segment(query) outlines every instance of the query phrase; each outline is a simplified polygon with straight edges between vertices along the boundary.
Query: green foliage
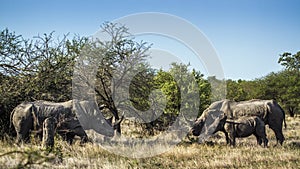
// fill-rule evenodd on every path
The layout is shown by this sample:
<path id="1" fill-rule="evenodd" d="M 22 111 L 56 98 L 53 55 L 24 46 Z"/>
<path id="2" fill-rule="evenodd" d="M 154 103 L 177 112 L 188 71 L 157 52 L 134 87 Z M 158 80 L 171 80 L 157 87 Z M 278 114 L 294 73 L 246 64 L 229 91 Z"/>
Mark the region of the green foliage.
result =
<path id="1" fill-rule="evenodd" d="M 158 88 L 163 92 L 166 97 L 167 104 L 165 109 L 164 113 L 178 114 L 180 107 L 180 91 L 178 86 L 176 82 L 170 73 L 160 70 L 155 77 L 155 79 L 154 79 Z"/>
<path id="2" fill-rule="evenodd" d="M 151 47 L 147 43 L 141 42 L 137 42 L 132 38 L 131 38 L 127 27 L 113 23 L 104 23 L 102 26 L 102 31 L 109 39 L 98 39 L 93 41 L 89 41 L 84 48 L 82 58 L 78 59 L 79 64 L 77 65 L 78 75 L 78 79 L 76 82 L 76 86 L 87 86 L 92 89 L 91 93 L 96 92 L 97 102 L 105 106 L 114 116 L 118 121 L 120 108 L 124 111 L 134 111 L 131 107 L 132 102 L 137 102 L 135 98 L 132 99 L 128 98 L 128 90 L 130 90 L 132 96 L 138 96 L 132 88 L 136 88 L 137 93 L 143 89 L 147 90 L 147 85 L 143 86 L 144 84 L 148 84 L 146 76 L 151 76 L 151 70 L 144 61 L 147 56 L 146 52 Z M 96 74 L 96 79 L 90 79 L 91 73 L 94 67 L 98 68 Z M 82 91 L 74 93 L 77 98 L 86 99 L 88 98 L 82 98 Z M 146 103 L 141 103 L 141 105 L 134 105 L 142 107 Z M 87 62 L 89 65 L 85 66 Z M 135 80 L 131 81 L 133 77 Z M 91 70 L 88 70 L 87 67 Z"/>
<path id="3" fill-rule="evenodd" d="M 208 80 L 205 79 L 203 74 L 201 74 L 201 72 L 194 70 L 193 69 L 192 73 L 198 85 L 199 91 L 199 93 L 200 105 L 198 115 L 199 117 L 205 109 L 211 104 L 212 96 L 211 85 Z"/>
<path id="4" fill-rule="evenodd" d="M 1 132 L 0 137 L 3 137 L 3 133 L 6 133 L 12 130 L 7 130 L 9 127 L 9 119 L 10 113 L 15 106 L 21 102 L 26 101 L 40 100 L 40 99 L 56 101 L 64 101 L 71 98 L 72 92 L 72 77 L 74 62 L 84 44 L 86 43 L 86 38 L 75 37 L 70 40 L 65 36 L 61 39 L 54 40 L 53 33 L 38 36 L 31 40 L 23 39 L 21 35 L 17 35 L 13 32 L 10 32 L 6 29 L 0 32 L 0 95 L 2 96 L 0 99 L 0 120 Z"/>
<path id="5" fill-rule="evenodd" d="M 264 94 L 266 98 L 272 98 L 277 99 L 290 114 L 292 116 L 294 116 L 295 112 L 299 109 L 300 103 L 300 78 L 299 80 L 300 74 L 296 71 L 285 70 L 277 73 L 272 73 L 267 76 L 264 78 L 265 86 L 265 92 Z"/>
<path id="6" fill-rule="evenodd" d="M 223 79 L 218 79 L 214 76 L 211 76 L 207 78 L 208 82 L 210 83 L 211 89 L 211 100 L 212 102 L 221 100 L 226 98 L 226 81 Z"/>
<path id="7" fill-rule="evenodd" d="M 278 61 L 278 63 L 279 63 L 283 66 L 288 70 L 293 70 L 300 71 L 300 51 L 298 52 L 297 53 L 292 55 L 291 53 L 286 52 L 280 55 L 280 57 Z"/>
<path id="8" fill-rule="evenodd" d="M 227 80 L 227 98 L 232 100 L 239 101 L 254 99 L 259 99 L 257 98 L 264 99 L 265 99 L 264 94 L 263 82 L 261 80 L 257 79 L 257 80 L 250 81 L 242 80 L 235 81 L 231 80 Z"/>
<path id="9" fill-rule="evenodd" d="M 281 73 L 281 77 L 280 77 L 282 89 L 286 89 L 286 93 L 282 93 L 281 99 L 280 97 L 281 102 L 285 104 L 285 106 L 288 110 L 291 116 L 294 116 L 295 112 L 299 110 L 300 106 L 300 51 L 296 52 L 298 53 L 292 55 L 291 53 L 286 52 L 281 55 L 278 61 L 278 63 L 279 63 L 287 69 Z"/>
<path id="10" fill-rule="evenodd" d="M 210 103 L 210 98 L 211 94 L 210 85 L 206 79 L 205 81 L 203 74 L 194 70 L 190 71 L 189 69 L 189 65 L 179 64 L 173 63 L 169 71 L 158 70 L 153 72 L 147 76 L 139 74 L 136 75 L 132 82 L 132 86 L 140 79 L 143 78 L 144 86 L 137 88 L 131 87 L 131 99 L 135 108 L 145 112 L 140 116 L 147 117 L 151 117 L 154 121 L 140 125 L 145 129 L 145 131 L 152 134 L 156 133 L 152 130 L 159 131 L 167 129 L 174 121 L 180 112 L 189 119 L 194 119 L 193 114 L 198 114 L 199 116 Z"/>
<path id="11" fill-rule="evenodd" d="M 99 104 L 103 104 L 118 120 L 120 109 L 128 114 L 146 112 L 143 116 L 161 117 L 160 121 L 166 125 L 176 117 L 180 111 L 186 111 L 188 115 L 190 110 L 197 106 L 199 116 L 211 102 L 225 98 L 225 87 L 223 81 L 213 77 L 204 78 L 203 74 L 194 70 L 189 70 L 189 65 L 172 63 L 170 71 L 152 70 L 146 61 L 148 49 L 152 46 L 144 42 L 136 42 L 131 36 L 127 27 L 112 23 L 106 23 L 101 26 L 104 32 L 108 35 L 109 39 L 90 42 L 87 38 L 75 36 L 70 40 L 67 35 L 60 39 L 55 39 L 52 33 L 39 36 L 29 40 L 6 29 L 0 32 L 0 96 L 0 138 L 8 132 L 13 132 L 9 129 L 9 118 L 11 110 L 20 102 L 38 100 L 64 101 L 72 98 L 72 80 L 74 67 L 84 63 L 75 64 L 81 52 L 91 52 L 84 58 L 85 62 L 91 63 L 98 68 L 96 72 L 96 82 L 92 85 L 86 77 L 90 75 L 91 71 L 79 72 L 81 80 L 79 85 L 92 87 L 91 93 L 96 93 L 96 97 Z M 276 73 L 271 73 L 265 77 L 249 81 L 243 80 L 227 80 L 227 98 L 238 101 L 253 99 L 277 99 L 291 115 L 295 114 L 299 108 L 300 79 L 299 66 L 300 51 L 295 54 L 283 53 L 277 61 L 287 69 Z M 200 101 L 196 102 L 192 99 L 194 91 L 198 92 L 197 97 Z M 97 56 L 102 56 L 101 61 L 97 60 Z M 83 95 L 81 90 L 77 95 Z M 158 104 L 163 102 L 167 105 Z M 182 100 L 186 101 L 183 105 Z"/>
<path id="12" fill-rule="evenodd" d="M 300 51 L 295 54 L 287 53 L 283 53 L 277 61 L 287 69 L 279 72 L 273 72 L 264 77 L 260 79 L 256 79 L 251 81 L 241 80 L 235 81 L 231 80 L 227 80 L 227 98 L 238 101 L 253 99 L 274 99 L 278 101 L 283 107 L 293 117 L 300 107 L 300 72 L 299 68 L 300 58 Z"/>

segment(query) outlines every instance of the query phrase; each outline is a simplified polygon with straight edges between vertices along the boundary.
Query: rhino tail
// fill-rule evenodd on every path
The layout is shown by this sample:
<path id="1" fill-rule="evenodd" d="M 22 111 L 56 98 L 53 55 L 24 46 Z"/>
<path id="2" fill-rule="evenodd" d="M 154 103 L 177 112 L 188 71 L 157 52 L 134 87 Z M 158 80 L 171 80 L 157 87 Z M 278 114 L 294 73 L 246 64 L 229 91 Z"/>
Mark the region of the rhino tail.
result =
<path id="1" fill-rule="evenodd" d="M 284 126 L 286 130 L 287 127 L 285 117 L 285 115 L 283 121 L 284 119 Z"/>

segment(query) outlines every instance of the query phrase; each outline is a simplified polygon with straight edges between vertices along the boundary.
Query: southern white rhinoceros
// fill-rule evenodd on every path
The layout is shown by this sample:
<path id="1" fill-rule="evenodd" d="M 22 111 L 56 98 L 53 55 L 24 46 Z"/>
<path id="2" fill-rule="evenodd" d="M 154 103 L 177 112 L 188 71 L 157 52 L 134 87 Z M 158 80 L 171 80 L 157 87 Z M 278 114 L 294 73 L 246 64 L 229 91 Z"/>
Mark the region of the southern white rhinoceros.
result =
<path id="1" fill-rule="evenodd" d="M 268 141 L 267 137 L 266 139 L 265 123 L 259 117 L 255 116 L 250 116 L 252 117 L 242 117 L 236 120 L 227 120 L 224 127 L 226 132 L 229 134 L 229 144 L 235 146 L 236 143 L 235 138 L 240 138 L 247 137 L 253 134 L 256 138 L 257 140 L 257 144 L 261 145 L 263 141 L 264 145 L 264 147 L 267 147 Z"/>
<path id="2" fill-rule="evenodd" d="M 73 109 L 72 100 L 66 102 L 56 103 L 46 101 L 38 100 L 40 101 L 30 102 L 25 102 L 20 104 L 12 111 L 11 116 L 11 120 L 13 125 L 14 125 L 17 135 L 17 142 L 25 141 L 25 142 L 29 141 L 29 135 L 32 130 L 35 130 L 40 137 L 41 139 L 42 131 L 42 127 L 44 120 L 50 117 L 57 121 L 58 123 L 59 119 L 70 117 L 74 117 Z"/>
<path id="3" fill-rule="evenodd" d="M 78 117 L 79 121 L 72 123 L 65 121 L 66 124 L 60 123 L 67 127 L 67 130 L 72 131 L 71 134 L 81 136 L 84 138 L 85 134 L 81 132 L 75 133 L 78 130 L 75 130 L 74 126 L 80 126 L 76 124 L 79 124 L 85 130 L 89 129 L 93 129 L 99 133 L 110 137 L 114 136 L 114 130 L 118 129 L 123 118 L 117 121 L 113 124 L 104 118 L 101 112 L 99 111 L 95 102 L 87 101 L 83 101 L 71 100 L 64 102 L 57 103 L 46 101 L 40 100 L 38 101 L 21 103 L 12 111 L 11 116 L 11 121 L 14 126 L 17 133 L 17 142 L 29 140 L 29 135 L 32 130 L 39 131 L 36 133 L 42 133 L 41 131 L 43 123 L 46 118 L 51 117 L 55 119 L 59 123 L 64 119 L 68 119 Z"/>
<path id="4" fill-rule="evenodd" d="M 237 102 L 229 100 L 223 100 L 212 103 L 195 122 L 191 130 L 194 135 L 200 134 L 199 138 L 204 133 L 209 133 L 205 135 L 210 135 L 215 132 L 220 131 L 224 131 L 226 136 L 227 144 L 228 142 L 228 135 L 224 129 L 224 119 L 225 117 L 229 119 L 234 120 L 244 116 L 256 116 L 261 118 L 264 122 L 267 125 L 274 131 L 277 141 L 282 145 L 284 138 L 282 131 L 283 122 L 286 127 L 285 118 L 285 113 L 279 104 L 274 100 L 265 100 L 253 99 L 253 100 Z M 199 139 L 199 143 L 203 141 L 203 139 Z M 212 132 L 208 132 L 208 128 Z"/>

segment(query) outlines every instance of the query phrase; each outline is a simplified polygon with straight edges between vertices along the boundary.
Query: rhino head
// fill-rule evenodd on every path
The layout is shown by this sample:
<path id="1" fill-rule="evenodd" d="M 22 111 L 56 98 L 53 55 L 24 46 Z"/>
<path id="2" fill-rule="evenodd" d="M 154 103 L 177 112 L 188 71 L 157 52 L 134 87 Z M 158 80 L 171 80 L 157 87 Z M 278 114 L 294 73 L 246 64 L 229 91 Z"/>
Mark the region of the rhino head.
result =
<path id="1" fill-rule="evenodd" d="M 213 109 L 212 110 L 208 109 L 206 109 L 200 117 L 196 120 L 192 126 L 191 131 L 191 132 L 194 136 L 198 136 L 202 133 L 208 133 L 208 135 L 212 134 L 223 129 L 227 116 L 221 111 Z M 203 128 L 203 132 L 202 130 Z"/>
<path id="2" fill-rule="evenodd" d="M 195 122 L 191 129 L 191 133 L 195 136 L 199 136 L 201 132 L 204 125 L 204 121 L 205 123 L 204 119 L 200 118 L 199 117 L 196 121 L 195 119 Z"/>
<path id="3" fill-rule="evenodd" d="M 62 138 L 71 144 L 72 144 L 73 140 L 75 136 L 79 136 L 81 140 L 81 143 L 84 143 L 88 141 L 88 137 L 86 133 L 81 125 L 79 121 L 76 117 L 73 117 L 69 118 L 65 118 L 60 120 L 57 125 L 56 130 L 58 134 L 62 136 Z"/>

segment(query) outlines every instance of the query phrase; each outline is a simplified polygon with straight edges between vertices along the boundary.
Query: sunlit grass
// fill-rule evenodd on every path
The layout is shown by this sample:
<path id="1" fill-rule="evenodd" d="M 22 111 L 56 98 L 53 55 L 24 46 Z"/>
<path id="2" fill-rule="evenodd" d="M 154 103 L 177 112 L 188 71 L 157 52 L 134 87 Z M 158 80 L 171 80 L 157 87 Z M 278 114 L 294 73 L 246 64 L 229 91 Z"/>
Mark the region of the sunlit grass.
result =
<path id="1" fill-rule="evenodd" d="M 283 146 L 272 147 L 276 144 L 274 133 L 267 128 L 270 145 L 267 149 L 256 145 L 255 137 L 251 137 L 243 139 L 237 139 L 237 147 L 226 146 L 224 136 L 220 134 L 221 137 L 212 138 L 208 144 L 203 144 L 184 142 L 179 144 L 169 151 L 153 157 L 145 158 L 129 158 L 113 154 L 97 145 L 90 143 L 82 145 L 77 142 L 71 146 L 57 138 L 54 150 L 50 153 L 42 149 L 38 141 L 32 144 L 28 144 L 19 146 L 15 145 L 13 141 L 8 140 L 0 142 L 0 154 L 8 152 L 16 152 L 11 154 L 0 157 L 0 168 L 15 168 L 26 164 L 28 157 L 26 154 L 17 152 L 26 152 L 34 154 L 31 160 L 37 160 L 34 162 L 42 164 L 36 164 L 28 165 L 29 168 L 299 168 L 300 164 L 300 118 L 293 119 L 289 117 L 287 120 L 288 128 L 283 131 L 286 139 Z"/>

